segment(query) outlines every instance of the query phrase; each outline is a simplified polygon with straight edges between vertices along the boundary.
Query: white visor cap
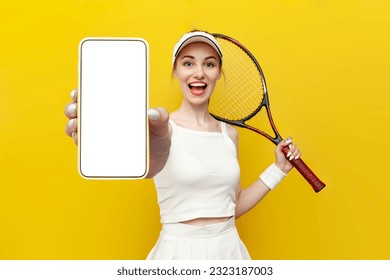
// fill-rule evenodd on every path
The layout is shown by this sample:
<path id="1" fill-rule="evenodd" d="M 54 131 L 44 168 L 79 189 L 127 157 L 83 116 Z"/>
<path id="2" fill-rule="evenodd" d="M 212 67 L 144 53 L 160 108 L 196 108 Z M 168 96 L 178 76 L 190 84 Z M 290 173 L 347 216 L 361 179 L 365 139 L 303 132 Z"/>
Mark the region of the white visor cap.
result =
<path id="1" fill-rule="evenodd" d="M 201 42 L 205 43 L 209 45 L 215 49 L 218 54 L 220 58 L 222 64 L 222 53 L 221 48 L 218 42 L 213 35 L 200 31 L 194 31 L 196 32 L 191 32 L 184 34 L 180 40 L 178 41 L 174 47 L 172 61 L 172 67 L 174 64 L 177 56 L 184 47 L 192 43 Z"/>

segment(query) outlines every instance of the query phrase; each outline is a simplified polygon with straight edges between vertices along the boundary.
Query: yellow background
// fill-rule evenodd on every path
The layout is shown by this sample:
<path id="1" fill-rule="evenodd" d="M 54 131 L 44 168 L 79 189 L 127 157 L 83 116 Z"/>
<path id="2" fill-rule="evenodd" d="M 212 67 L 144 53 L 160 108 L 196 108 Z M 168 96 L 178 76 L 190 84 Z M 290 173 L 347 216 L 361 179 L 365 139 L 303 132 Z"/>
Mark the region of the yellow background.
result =
<path id="1" fill-rule="evenodd" d="M 151 106 L 163 106 L 173 111 L 180 102 L 180 92 L 171 77 L 171 49 L 182 33 L 195 28 L 227 34 L 239 40 L 251 50 L 260 62 L 266 75 L 274 119 L 283 136 L 292 135 L 304 154 L 303 158 L 328 186 L 317 195 L 297 172 L 293 171 L 260 205 L 237 221 L 240 233 L 254 259 L 390 259 L 390 249 L 388 152 L 390 109 L 390 36 L 390 2 L 382 0 L 339 1 L 245 0 L 178 0 L 172 1 L 126 0 L 7 1 L 1 0 L 0 27 L 0 259 L 144 259 L 158 237 L 160 226 L 155 191 L 151 180 L 135 181 L 85 181 L 77 173 L 77 150 L 71 139 L 65 136 L 64 129 L 66 122 L 62 109 L 70 99 L 69 92 L 77 86 L 78 42 L 88 36 L 144 37 L 150 44 L 151 74 Z M 256 134 L 240 130 L 240 156 L 243 186 L 250 184 L 273 159 L 273 144 Z"/>

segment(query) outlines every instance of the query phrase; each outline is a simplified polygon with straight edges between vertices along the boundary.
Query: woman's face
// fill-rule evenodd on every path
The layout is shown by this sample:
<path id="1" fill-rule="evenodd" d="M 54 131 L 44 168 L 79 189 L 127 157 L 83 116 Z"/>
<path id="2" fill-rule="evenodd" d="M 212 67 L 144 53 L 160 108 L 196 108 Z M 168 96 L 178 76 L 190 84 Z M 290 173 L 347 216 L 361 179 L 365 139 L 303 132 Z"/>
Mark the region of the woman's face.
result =
<path id="1" fill-rule="evenodd" d="M 181 50 L 176 59 L 174 73 L 175 76 L 179 81 L 182 92 L 185 99 L 194 104 L 201 104 L 208 101 L 215 87 L 217 81 L 221 75 L 220 59 L 216 51 L 210 46 L 208 44 L 199 42 L 190 44 Z"/>

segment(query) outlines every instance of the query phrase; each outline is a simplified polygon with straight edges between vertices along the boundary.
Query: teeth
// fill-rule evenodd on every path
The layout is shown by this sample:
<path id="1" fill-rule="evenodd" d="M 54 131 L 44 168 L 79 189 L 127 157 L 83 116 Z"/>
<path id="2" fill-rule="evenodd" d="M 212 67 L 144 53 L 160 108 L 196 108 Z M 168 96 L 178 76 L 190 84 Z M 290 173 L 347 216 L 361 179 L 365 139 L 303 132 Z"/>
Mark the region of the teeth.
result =
<path id="1" fill-rule="evenodd" d="M 200 87 L 205 86 L 207 85 L 204 83 L 191 83 L 190 86 L 196 87 Z"/>

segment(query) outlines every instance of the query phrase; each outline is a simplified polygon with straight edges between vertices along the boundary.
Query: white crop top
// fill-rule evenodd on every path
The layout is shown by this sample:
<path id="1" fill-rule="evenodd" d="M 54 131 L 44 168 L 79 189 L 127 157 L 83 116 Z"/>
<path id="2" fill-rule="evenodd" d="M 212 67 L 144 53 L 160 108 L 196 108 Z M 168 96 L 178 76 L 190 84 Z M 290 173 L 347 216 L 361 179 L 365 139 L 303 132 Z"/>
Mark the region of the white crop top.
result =
<path id="1" fill-rule="evenodd" d="M 235 200 L 236 190 L 239 182 L 240 172 L 235 145 L 227 133 L 226 124 L 221 121 L 221 132 L 196 131 L 178 126 L 170 120 L 172 131 L 170 154 L 165 166 L 154 178 L 160 209 L 161 223 L 175 223 L 203 217 L 222 217 L 235 216 Z"/>

